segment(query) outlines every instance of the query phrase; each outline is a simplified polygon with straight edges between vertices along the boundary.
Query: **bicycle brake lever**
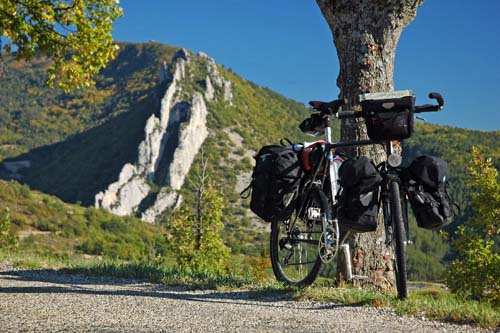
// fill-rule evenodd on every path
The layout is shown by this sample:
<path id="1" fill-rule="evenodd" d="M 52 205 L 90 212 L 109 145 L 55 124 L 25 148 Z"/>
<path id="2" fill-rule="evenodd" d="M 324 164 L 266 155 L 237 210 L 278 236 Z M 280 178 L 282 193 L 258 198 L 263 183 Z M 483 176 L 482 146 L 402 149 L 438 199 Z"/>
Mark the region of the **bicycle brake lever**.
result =
<path id="1" fill-rule="evenodd" d="M 417 116 L 415 116 L 415 118 L 420 120 L 424 122 L 425 124 L 426 122 L 426 121 L 423 117 Z"/>

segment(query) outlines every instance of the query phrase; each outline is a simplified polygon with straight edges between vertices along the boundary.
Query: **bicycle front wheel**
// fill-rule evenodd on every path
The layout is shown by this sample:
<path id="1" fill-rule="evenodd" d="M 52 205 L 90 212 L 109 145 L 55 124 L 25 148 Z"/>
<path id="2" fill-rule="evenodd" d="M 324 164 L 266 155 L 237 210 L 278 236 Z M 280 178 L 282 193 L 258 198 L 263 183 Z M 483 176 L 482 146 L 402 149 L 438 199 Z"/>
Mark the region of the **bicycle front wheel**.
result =
<path id="1" fill-rule="evenodd" d="M 394 259 L 394 266 L 398 296 L 400 299 L 404 299 L 408 298 L 407 276 L 405 252 L 404 231 L 402 207 L 399 185 L 395 180 L 390 185 L 392 229 L 392 244 L 395 258 Z"/>
<path id="2" fill-rule="evenodd" d="M 271 256 L 271 261 L 274 274 L 278 281 L 282 281 L 289 285 L 300 286 L 304 286 L 312 284 L 320 273 L 323 266 L 323 262 L 319 254 L 320 248 L 321 238 L 323 234 L 323 219 L 331 220 L 331 210 L 326 196 L 320 189 L 313 187 L 305 199 L 303 206 L 296 210 L 288 220 L 272 222 L 271 227 L 270 252 Z"/>

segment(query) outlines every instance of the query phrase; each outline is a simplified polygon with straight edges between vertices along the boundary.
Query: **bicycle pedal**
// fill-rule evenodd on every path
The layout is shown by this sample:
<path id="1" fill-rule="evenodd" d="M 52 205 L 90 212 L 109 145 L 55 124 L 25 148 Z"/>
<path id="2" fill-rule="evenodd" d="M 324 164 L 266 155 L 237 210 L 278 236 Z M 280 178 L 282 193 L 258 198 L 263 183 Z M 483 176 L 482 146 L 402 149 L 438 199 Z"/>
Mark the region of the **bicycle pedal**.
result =
<path id="1" fill-rule="evenodd" d="M 409 245 L 413 244 L 413 241 L 409 240 L 404 242 L 405 245 Z"/>

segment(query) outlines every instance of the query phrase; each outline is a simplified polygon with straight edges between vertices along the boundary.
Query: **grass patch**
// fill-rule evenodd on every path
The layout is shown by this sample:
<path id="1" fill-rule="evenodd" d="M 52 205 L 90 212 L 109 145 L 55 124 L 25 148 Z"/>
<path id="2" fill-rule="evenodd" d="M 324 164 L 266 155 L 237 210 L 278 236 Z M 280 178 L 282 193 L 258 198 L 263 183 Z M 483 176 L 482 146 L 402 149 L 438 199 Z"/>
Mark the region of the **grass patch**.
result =
<path id="1" fill-rule="evenodd" d="M 409 300 L 401 301 L 395 295 L 385 294 L 372 290 L 365 290 L 354 288 L 336 288 L 328 285 L 316 286 L 304 288 L 291 288 L 273 280 L 256 280 L 254 276 L 244 271 L 219 275 L 196 272 L 183 272 L 167 265 L 151 262 L 100 261 L 94 258 L 87 259 L 83 258 L 64 259 L 45 256 L 25 255 L 0 251 L 0 263 L 8 263 L 17 269 L 56 269 L 63 273 L 70 274 L 79 274 L 89 276 L 102 276 L 129 279 L 134 279 L 173 286 L 181 286 L 191 289 L 213 289 L 222 290 L 249 289 L 251 298 L 259 299 L 269 297 L 289 298 L 295 300 L 311 300 L 356 306 L 369 306 L 393 308 L 399 315 L 411 315 L 449 322 L 478 325 L 485 328 L 494 329 L 500 328 L 500 308 L 491 304 L 463 298 L 449 292 L 438 286 L 432 286 L 410 292 Z"/>
<path id="2" fill-rule="evenodd" d="M 89 261 L 82 258 L 84 257 L 74 258 L 62 258 L 54 256 L 49 256 L 33 254 L 29 254 L 18 252 L 10 252 L 0 250 L 0 263 L 18 269 L 32 270 L 45 269 L 59 269 L 83 265 L 84 265 Z"/>
<path id="3" fill-rule="evenodd" d="M 70 268 L 62 269 L 62 272 L 69 274 L 81 274 L 91 276 L 104 276 L 120 278 L 145 280 L 149 282 L 177 286 L 185 286 L 191 289 L 225 289 L 238 288 L 253 285 L 253 279 L 249 276 L 227 273 L 229 274 L 211 274 L 203 272 L 186 272 L 173 268 L 164 266 L 153 262 L 135 263 L 109 261 L 107 262 L 95 262 L 85 265 L 75 266 Z"/>
<path id="4" fill-rule="evenodd" d="M 500 308 L 488 303 L 463 298 L 448 291 L 437 287 L 412 291 L 408 299 L 404 301 L 400 300 L 394 295 L 384 294 L 376 291 L 364 290 L 352 288 L 313 287 L 295 291 L 295 298 L 300 299 L 310 299 L 356 306 L 363 306 L 386 307 L 394 309 L 399 315 L 412 315 L 425 317 L 429 319 L 445 321 L 466 324 L 475 324 L 485 328 L 500 328 Z"/>

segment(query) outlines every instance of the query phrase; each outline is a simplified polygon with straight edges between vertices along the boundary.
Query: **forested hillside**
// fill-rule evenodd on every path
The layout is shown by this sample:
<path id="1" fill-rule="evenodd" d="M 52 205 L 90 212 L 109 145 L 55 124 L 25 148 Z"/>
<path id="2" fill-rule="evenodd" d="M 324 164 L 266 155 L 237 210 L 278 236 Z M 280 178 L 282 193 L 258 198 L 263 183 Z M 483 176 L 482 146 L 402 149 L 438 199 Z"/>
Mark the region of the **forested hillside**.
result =
<path id="1" fill-rule="evenodd" d="M 121 50 L 116 59 L 98 75 L 96 87 L 75 90 L 65 95 L 61 90 L 44 88 L 48 63 L 43 57 L 38 57 L 29 62 L 18 62 L 9 57 L 4 58 L 5 71 L 0 88 L 0 159 L 19 155 L 34 148 L 62 141 L 73 135 L 101 124 L 126 111 L 131 111 L 145 98 L 152 95 L 157 88 L 159 65 L 162 61 L 169 61 L 177 48 L 159 44 L 149 43 L 145 44 L 121 44 Z"/>
<path id="2" fill-rule="evenodd" d="M 0 217 L 4 218 L 7 213 L 12 226 L 10 231 L 18 237 L 19 249 L 22 253 L 53 256 L 61 258 L 69 258 L 79 255 L 97 256 L 101 258 L 133 260 L 152 259 L 158 254 L 166 254 L 166 241 L 162 227 L 145 223 L 133 217 L 120 217 L 92 207 L 88 208 L 65 203 L 56 197 L 30 190 L 28 186 L 17 183 L 0 180 Z"/>
<path id="3" fill-rule="evenodd" d="M 78 203 L 88 206 L 94 205 L 94 195 L 115 181 L 122 165 L 137 159 L 137 146 L 144 136 L 144 125 L 149 116 L 158 111 L 165 86 L 159 83 L 160 68 L 171 63 L 176 48 L 156 43 L 122 44 L 118 55 L 96 79 L 96 87 L 74 91 L 69 94 L 43 87 L 43 70 L 47 65 L 42 57 L 30 63 L 19 63 L 6 58 L 7 73 L 0 86 L 0 161 L 30 161 L 30 167 L 20 170 L 21 180 L 32 188 L 54 195 L 67 202 Z M 241 78 L 230 70 L 219 65 L 218 69 L 222 76 L 232 84 L 232 103 L 219 99 L 207 101 L 209 134 L 202 148 L 204 158 L 208 160 L 207 170 L 211 180 L 224 191 L 225 199 L 224 221 L 225 225 L 225 239 L 235 253 L 258 253 L 267 243 L 267 236 L 262 230 L 263 224 L 255 224 L 247 208 L 248 203 L 239 199 L 238 191 L 246 185 L 253 164 L 252 155 L 263 145 L 277 143 L 284 137 L 299 141 L 314 140 L 299 133 L 298 125 L 308 114 L 305 106 Z M 450 163 L 452 192 L 463 210 L 459 220 L 462 224 L 469 214 L 466 169 L 472 145 L 477 145 L 485 155 L 494 159 L 496 166 L 500 166 L 500 131 L 485 132 L 425 124 L 419 124 L 413 137 L 403 144 L 406 163 L 421 153 L 430 153 L 442 157 Z M 438 263 L 446 259 L 448 246 L 434 233 L 420 230 L 409 260 L 417 260 L 409 266 L 423 273 L 413 275 L 420 278 L 435 278 L 443 267 Z M 200 171 L 201 157 L 200 152 L 195 159 L 181 192 L 186 203 L 192 204 L 194 199 L 193 191 Z M 187 68 L 189 80 L 183 82 L 184 91 L 206 89 L 204 80 L 207 74 L 198 65 Z M 168 211 L 159 222 L 168 224 Z M 206 61 L 199 56 L 194 63 Z M 2 170 L 3 177 L 8 177 L 8 172 Z"/>

